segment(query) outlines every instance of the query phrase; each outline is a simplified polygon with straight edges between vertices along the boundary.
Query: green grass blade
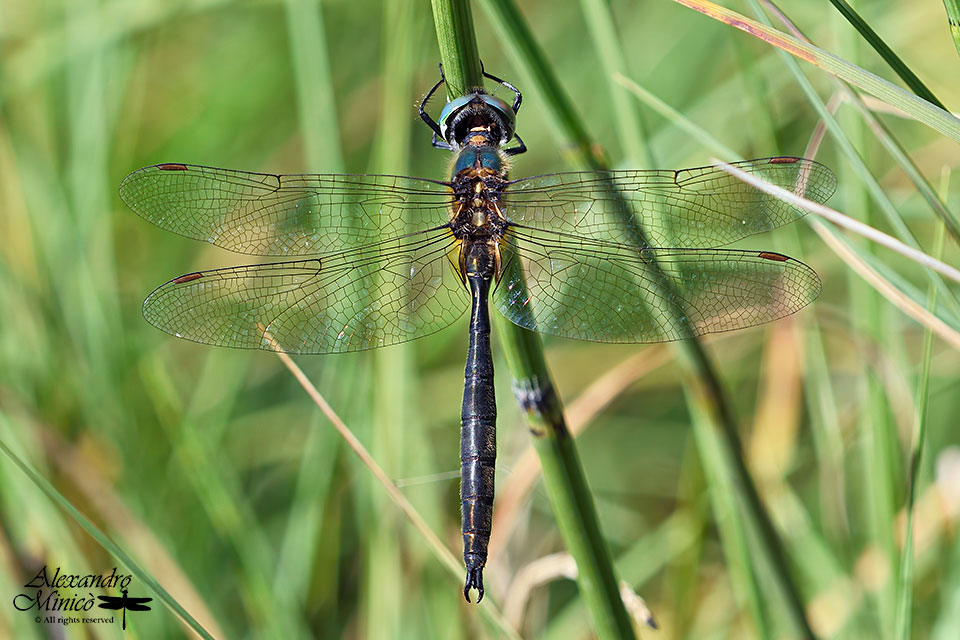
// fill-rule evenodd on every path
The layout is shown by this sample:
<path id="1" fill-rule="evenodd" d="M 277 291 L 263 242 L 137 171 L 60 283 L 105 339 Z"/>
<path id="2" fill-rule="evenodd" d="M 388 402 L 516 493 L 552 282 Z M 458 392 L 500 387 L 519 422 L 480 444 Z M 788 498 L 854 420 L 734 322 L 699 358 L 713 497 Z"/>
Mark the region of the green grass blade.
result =
<path id="1" fill-rule="evenodd" d="M 214 529 L 232 544 L 243 578 L 240 593 L 252 625 L 260 632 L 272 635 L 294 635 L 305 630 L 302 615 L 290 599 L 279 598 L 273 588 L 275 554 L 242 487 L 242 483 L 235 469 L 218 456 L 219 449 L 229 437 L 226 432 L 232 407 L 228 402 L 213 412 L 199 413 L 195 405 L 181 407 L 173 376 L 158 356 L 141 359 L 140 374 L 149 384 L 149 393 L 174 452 L 174 459 L 182 475 L 190 484 Z M 208 389 L 239 389 L 245 369 L 233 359 L 212 351 L 208 354 L 206 364 L 195 382 L 195 397 L 204 397 Z M 229 397 L 239 397 L 239 391 Z"/>
<path id="2" fill-rule="evenodd" d="M 841 14 L 850 23 L 901 78 L 916 95 L 945 110 L 947 109 L 913 72 L 864 20 L 856 12 L 845 0 L 829 0 Z"/>
<path id="3" fill-rule="evenodd" d="M 891 156 L 901 167 L 911 180 L 936 215 L 941 218 L 956 243 L 960 244 L 960 223 L 955 219 L 955 215 L 948 209 L 902 146 L 891 133 L 887 126 L 869 109 L 861 98 L 844 83 L 838 80 L 837 84 L 842 88 L 847 99 L 855 105 L 874 134 Z M 764 0 L 766 4 L 796 37 L 806 42 L 810 42 L 778 7 L 771 0 Z M 898 218 L 891 222 L 903 237 L 906 228 Z M 761 15 L 755 1 L 753 5 L 757 15 Z M 890 211 L 888 206 L 885 210 Z"/>
<path id="4" fill-rule="evenodd" d="M 629 78 L 619 74 L 615 74 L 614 79 L 647 105 L 656 111 L 674 126 L 685 132 L 693 139 L 716 155 L 728 161 L 743 160 L 743 157 L 720 141 L 708 131 L 643 87 Z"/>
<path id="5" fill-rule="evenodd" d="M 956 48 L 960 55 L 960 2 L 957 0 L 943 0 L 948 20 L 949 29 Z"/>
<path id="6" fill-rule="evenodd" d="M 821 68 L 909 114 L 936 131 L 960 142 L 960 119 L 941 108 L 879 77 L 830 53 L 733 11 L 706 0 L 673 0 L 676 2 L 743 31 L 768 43 L 794 56 Z"/>
<path id="7" fill-rule="evenodd" d="M 456 0 L 446 1 L 435 1 L 431 2 L 436 32 L 439 45 L 448 98 L 455 98 L 465 94 L 469 88 L 483 86 L 483 81 L 479 51 L 477 44 L 470 3 Z"/>
<path id="8" fill-rule="evenodd" d="M 605 169 L 605 163 L 567 93 L 563 90 L 558 77 L 548 62 L 545 54 L 534 38 L 529 26 L 515 3 L 502 0 L 487 0 L 482 4 L 498 35 L 498 39 L 515 60 L 521 61 L 520 74 L 525 86 L 529 86 L 537 99 L 547 106 L 551 128 L 562 133 L 572 162 L 584 167 L 594 169 Z"/>
<path id="9" fill-rule="evenodd" d="M 640 114 L 622 86 L 615 81 L 615 74 L 628 75 L 628 69 L 609 3 L 602 0 L 581 0 L 580 4 L 593 43 L 600 55 L 604 70 L 604 74 L 617 122 L 619 137 L 629 166 L 638 166 L 645 165 L 652 168 L 656 165 Z"/>
<path id="10" fill-rule="evenodd" d="M 642 87 L 627 78 L 619 78 L 621 82 L 649 106 L 659 112 L 676 127 L 686 132 L 695 140 L 722 157 L 741 161 L 741 156 L 721 143 L 708 131 Z M 816 548 L 822 561 L 816 564 L 816 570 L 805 563 L 800 572 L 806 572 L 807 584 L 817 584 L 823 588 L 840 574 L 840 564 L 835 558 L 831 558 L 825 543 L 808 524 L 803 530 L 804 544 L 789 543 L 791 550 L 800 553 L 809 553 L 809 548 Z M 735 524 L 719 523 L 721 534 L 727 542 L 724 547 L 725 554 L 729 557 L 728 564 L 732 565 L 741 554 L 745 535 L 743 529 Z M 756 590 L 756 581 L 752 575 L 738 571 L 730 577 L 739 582 L 741 591 L 750 599 L 751 610 L 756 610 L 756 604 L 752 599 Z M 710 498 L 716 513 L 733 513 L 722 491 L 711 491 Z M 826 402 L 828 407 L 832 407 L 832 389 L 828 384 L 816 396 L 820 402 Z M 713 436 L 704 430 L 701 421 L 694 423 L 694 435 L 701 440 L 707 440 Z M 833 438 L 831 454 L 842 457 L 842 441 Z M 810 348 L 818 362 L 825 360 L 821 345 L 818 349 Z M 796 520 L 791 525 L 791 538 L 797 538 L 799 534 Z M 705 472 L 715 474 L 718 464 L 705 465 Z M 730 484 L 723 478 L 711 478 L 711 485 L 718 483 Z M 700 450 L 712 451 L 708 441 Z M 762 634 L 766 628 L 758 623 L 758 634 Z M 798 500 L 793 500 L 794 511 L 798 510 Z M 835 414 L 835 408 L 825 412 L 831 416 Z M 821 365 L 825 371 L 827 366 L 824 361 Z M 762 614 L 754 613 L 759 621 Z"/>
<path id="11" fill-rule="evenodd" d="M 867 124 L 890 155 L 901 167 L 916 187 L 933 212 L 938 216 L 956 243 L 960 245 L 960 222 L 946 204 L 938 195 L 912 159 L 886 126 L 863 102 L 856 94 L 850 91 L 850 98 L 856 106 Z"/>
<path id="12" fill-rule="evenodd" d="M 928 267 L 960 284 L 960 270 L 953 267 L 919 250 L 898 241 L 891 236 L 823 205 L 813 202 L 775 185 L 771 185 L 730 165 L 720 165 L 726 170 L 741 180 L 776 197 L 829 220 L 835 225 L 858 234 L 872 241 L 878 246 L 883 246 Z"/>
<path id="13" fill-rule="evenodd" d="M 926 439 L 930 371 L 933 343 L 933 332 L 929 328 L 924 332 L 923 353 L 915 401 L 918 405 L 917 431 L 914 439 L 909 470 L 907 504 L 906 535 L 901 555 L 897 589 L 896 636 L 904 640 L 909 640 L 912 617 L 912 596 L 914 570 L 913 561 L 914 550 L 913 538 L 914 511 L 916 491 Z M 938 259 L 942 254 L 944 239 L 944 226 L 940 225 L 937 230 L 935 242 L 934 254 Z M 927 308 L 932 314 L 936 307 L 937 292 L 934 287 L 929 287 Z"/>
<path id="14" fill-rule="evenodd" d="M 333 85 L 327 52 L 322 10 L 320 5 L 309 0 L 285 0 L 290 50 L 296 82 L 300 125 L 304 139 L 308 165 L 313 169 L 322 167 L 324 171 L 335 172 L 343 170 L 343 159 L 339 144 L 328 139 L 340 130 L 333 91 Z"/>
<path id="15" fill-rule="evenodd" d="M 278 356 L 299 384 L 325 416 L 371 475 L 383 488 L 410 523 L 414 527 L 442 565 L 457 579 L 461 576 L 462 566 L 434 532 L 430 528 L 420 514 L 379 465 L 352 431 L 335 412 L 298 365 L 284 351 L 276 351 Z M 480 608 L 480 613 L 497 626 L 502 635 L 513 640 L 520 637 L 493 605 Z"/>
<path id="16" fill-rule="evenodd" d="M 289 55 L 292 63 L 293 79 L 297 108 L 297 130 L 302 140 L 304 159 L 303 171 L 336 171 L 344 169 L 343 152 L 338 136 L 339 124 L 321 4 L 299 0 L 284 0 Z M 322 415 L 315 411 L 311 418 L 296 478 L 292 501 L 280 544 L 274 560 L 276 568 L 273 578 L 273 592 L 278 593 L 285 590 L 294 607 L 302 611 L 306 605 L 311 580 L 317 579 L 315 568 L 318 541 L 324 518 L 330 515 L 329 489 L 335 478 L 329 471 L 334 467 L 340 451 L 340 441 L 332 432 L 321 425 Z M 337 368 L 337 380 L 346 387 L 356 382 L 356 367 L 345 365 Z M 338 386 L 330 383 L 325 389 Z M 333 377 L 328 369 L 327 378 Z"/>
<path id="17" fill-rule="evenodd" d="M 746 524 L 750 519 L 741 517 L 735 497 L 738 493 L 734 477 L 729 471 L 725 451 L 727 444 L 719 432 L 713 428 L 712 418 L 701 410 L 705 404 L 702 399 L 692 398 L 687 404 L 692 408 L 692 429 L 707 480 L 710 501 L 722 542 L 730 579 L 735 586 L 734 592 L 745 599 L 759 638 L 774 638 L 771 623 L 756 564 L 751 559 L 751 546 Z M 696 385 L 687 385 L 688 393 L 695 393 Z"/>

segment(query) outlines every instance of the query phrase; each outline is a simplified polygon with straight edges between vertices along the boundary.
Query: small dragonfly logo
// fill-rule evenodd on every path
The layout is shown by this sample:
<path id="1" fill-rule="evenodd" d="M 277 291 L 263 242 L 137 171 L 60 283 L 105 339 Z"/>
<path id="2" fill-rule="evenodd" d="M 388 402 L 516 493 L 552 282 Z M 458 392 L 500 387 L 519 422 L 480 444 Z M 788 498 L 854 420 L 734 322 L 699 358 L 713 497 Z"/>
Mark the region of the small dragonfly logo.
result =
<path id="1" fill-rule="evenodd" d="M 151 608 L 144 603 L 152 601 L 152 598 L 140 597 L 128 597 L 128 593 L 126 589 L 121 589 L 122 596 L 98 596 L 102 603 L 98 604 L 98 608 L 114 610 L 123 610 L 122 627 L 124 631 L 126 628 L 125 614 L 127 610 L 134 611 L 149 611 Z"/>

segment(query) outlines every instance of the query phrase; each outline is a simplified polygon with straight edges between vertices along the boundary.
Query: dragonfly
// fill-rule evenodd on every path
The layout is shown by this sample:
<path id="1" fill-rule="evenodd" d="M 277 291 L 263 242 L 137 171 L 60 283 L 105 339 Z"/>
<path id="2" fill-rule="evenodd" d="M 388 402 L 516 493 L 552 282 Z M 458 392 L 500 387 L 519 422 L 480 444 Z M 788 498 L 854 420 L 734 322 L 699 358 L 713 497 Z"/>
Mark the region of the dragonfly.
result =
<path id="1" fill-rule="evenodd" d="M 471 310 L 461 418 L 461 507 L 466 601 L 474 588 L 480 602 L 493 512 L 496 426 L 489 304 L 517 326 L 553 336 L 608 343 L 648 343 L 670 341 L 759 325 L 794 313 L 818 297 L 822 284 L 814 270 L 793 258 L 771 251 L 717 248 L 800 219 L 805 211 L 742 182 L 716 166 L 674 170 L 574 171 L 511 180 L 509 160 L 527 150 L 515 129 L 523 94 L 513 85 L 484 71 L 484 77 L 514 93 L 512 104 L 479 86 L 446 103 L 436 121 L 427 111 L 428 101 L 446 80 L 442 76 L 420 103 L 419 114 L 433 132 L 433 145 L 454 155 L 448 180 L 369 174 L 268 174 L 175 163 L 152 165 L 132 172 L 119 187 L 122 200 L 140 216 L 166 230 L 236 252 L 275 259 L 254 264 L 187 273 L 162 284 L 145 299 L 142 312 L 148 322 L 173 336 L 207 345 L 283 351 L 294 354 L 334 354 L 384 347 L 439 332 Z M 734 163 L 740 170 L 818 202 L 825 202 L 837 187 L 830 169 L 812 160 L 782 156 Z"/>
<path id="2" fill-rule="evenodd" d="M 102 602 L 98 604 L 99 608 L 111 610 L 122 610 L 122 629 L 126 630 L 125 614 L 127 610 L 134 611 L 149 611 L 150 607 L 146 605 L 153 598 L 143 597 L 129 597 L 126 589 L 121 589 L 121 596 L 97 596 Z"/>

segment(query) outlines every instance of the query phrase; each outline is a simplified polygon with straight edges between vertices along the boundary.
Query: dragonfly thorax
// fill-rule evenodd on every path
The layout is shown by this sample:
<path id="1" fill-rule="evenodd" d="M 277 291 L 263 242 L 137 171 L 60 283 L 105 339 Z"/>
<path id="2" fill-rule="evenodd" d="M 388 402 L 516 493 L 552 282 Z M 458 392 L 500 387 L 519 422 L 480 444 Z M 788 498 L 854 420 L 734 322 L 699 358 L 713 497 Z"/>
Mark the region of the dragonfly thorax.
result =
<path id="1" fill-rule="evenodd" d="M 507 224 L 501 205 L 502 192 L 506 184 L 506 165 L 500 149 L 492 146 L 469 146 L 461 151 L 455 164 L 451 185 L 455 199 L 451 213 L 451 230 L 458 239 L 500 238 L 505 231 Z"/>

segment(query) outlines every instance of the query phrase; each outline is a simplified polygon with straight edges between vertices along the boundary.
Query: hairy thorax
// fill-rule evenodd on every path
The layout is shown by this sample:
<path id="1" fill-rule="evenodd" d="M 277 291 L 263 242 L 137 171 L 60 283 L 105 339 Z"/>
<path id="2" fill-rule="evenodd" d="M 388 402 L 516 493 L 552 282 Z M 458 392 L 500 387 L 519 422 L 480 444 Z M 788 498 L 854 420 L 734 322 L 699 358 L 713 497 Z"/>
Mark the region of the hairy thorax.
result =
<path id="1" fill-rule="evenodd" d="M 500 241 L 507 229 L 507 222 L 502 206 L 502 192 L 506 182 L 507 165 L 500 148 L 484 145 L 471 146 L 462 149 L 454 165 L 451 183 L 455 198 L 451 210 L 451 230 L 454 236 L 461 241 L 459 261 L 462 275 L 480 274 L 485 278 L 500 279 Z"/>
<path id="2" fill-rule="evenodd" d="M 461 151 L 454 166 L 451 184 L 455 199 L 451 211 L 451 228 L 457 239 L 478 241 L 488 238 L 499 241 L 506 229 L 507 223 L 502 206 L 502 192 L 506 184 L 507 165 L 499 149 L 491 146 L 469 146 Z"/>

